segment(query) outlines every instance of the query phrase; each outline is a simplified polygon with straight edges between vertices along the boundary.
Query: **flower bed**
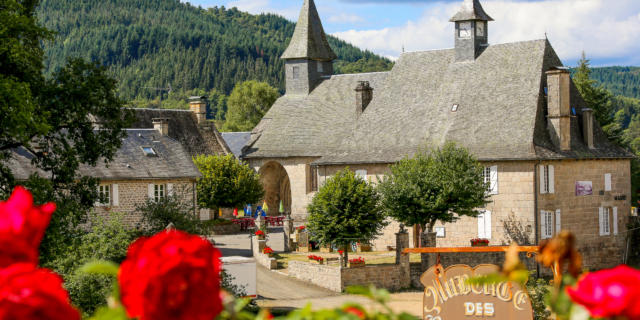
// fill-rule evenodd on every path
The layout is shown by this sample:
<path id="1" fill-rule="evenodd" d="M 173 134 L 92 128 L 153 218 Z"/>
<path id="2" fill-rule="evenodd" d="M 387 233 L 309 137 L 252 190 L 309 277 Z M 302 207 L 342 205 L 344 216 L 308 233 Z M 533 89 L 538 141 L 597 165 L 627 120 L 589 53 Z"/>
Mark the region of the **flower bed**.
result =
<path id="1" fill-rule="evenodd" d="M 324 258 L 319 256 L 313 255 L 309 255 L 308 258 L 310 262 L 317 264 L 324 264 Z"/>
<path id="2" fill-rule="evenodd" d="M 356 268 L 365 267 L 365 262 L 364 258 L 360 257 L 359 258 L 351 259 L 349 261 L 349 268 Z"/>
<path id="3" fill-rule="evenodd" d="M 259 240 L 264 240 L 265 238 L 265 234 L 262 230 L 258 230 L 255 232 L 255 236 L 257 236 Z"/>
<path id="4" fill-rule="evenodd" d="M 488 239 L 484 239 L 476 238 L 478 239 L 474 239 L 470 240 L 472 248 L 473 247 L 485 247 L 489 245 L 489 241 Z"/>

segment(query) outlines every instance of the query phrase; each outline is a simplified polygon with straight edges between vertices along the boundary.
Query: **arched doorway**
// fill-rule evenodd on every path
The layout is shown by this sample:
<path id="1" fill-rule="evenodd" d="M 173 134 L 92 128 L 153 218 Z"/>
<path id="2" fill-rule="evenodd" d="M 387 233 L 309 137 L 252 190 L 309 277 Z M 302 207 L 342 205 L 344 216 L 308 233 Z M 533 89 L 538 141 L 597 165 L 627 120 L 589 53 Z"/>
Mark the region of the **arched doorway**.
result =
<path id="1" fill-rule="evenodd" d="M 262 166 L 259 171 L 261 180 L 265 193 L 263 201 L 267 203 L 269 209 L 267 213 L 270 216 L 275 216 L 279 215 L 280 200 L 282 201 L 285 214 L 291 214 L 291 187 L 289 177 L 284 167 L 280 164 L 274 161 L 271 161 Z"/>

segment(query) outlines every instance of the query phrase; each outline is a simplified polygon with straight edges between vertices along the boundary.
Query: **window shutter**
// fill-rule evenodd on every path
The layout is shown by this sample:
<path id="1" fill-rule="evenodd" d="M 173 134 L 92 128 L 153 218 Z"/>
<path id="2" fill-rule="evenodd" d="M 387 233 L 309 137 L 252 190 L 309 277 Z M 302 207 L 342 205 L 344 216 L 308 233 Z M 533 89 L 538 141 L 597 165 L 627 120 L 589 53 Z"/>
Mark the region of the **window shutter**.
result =
<path id="1" fill-rule="evenodd" d="M 617 235 L 618 233 L 618 209 L 619 208 L 615 207 L 613 209 L 613 231 L 614 235 Z"/>
<path id="2" fill-rule="evenodd" d="M 492 236 L 491 231 L 491 213 L 490 211 L 486 211 L 484 215 L 484 231 L 485 229 L 484 235 L 486 239 L 491 239 Z"/>
<path id="3" fill-rule="evenodd" d="M 101 202 L 99 198 L 101 197 L 100 188 L 99 184 L 97 187 L 98 198 L 94 203 L 94 207 L 98 207 L 102 206 Z"/>
<path id="4" fill-rule="evenodd" d="M 366 180 L 367 174 L 367 170 L 357 170 L 355 173 L 356 176 L 361 178 L 365 181 L 368 181 Z"/>
<path id="5" fill-rule="evenodd" d="M 168 183 L 167 186 L 167 196 L 173 196 L 173 185 L 172 183 Z"/>
<path id="6" fill-rule="evenodd" d="M 544 175 L 545 166 L 541 165 L 539 167 L 539 180 L 540 190 L 540 194 L 544 194 L 546 193 L 545 186 L 545 180 L 544 182 L 545 173 Z"/>
<path id="7" fill-rule="evenodd" d="M 555 193 L 555 187 L 554 171 L 554 167 L 553 165 L 549 165 L 548 168 L 549 172 L 548 176 L 549 180 L 549 193 L 551 194 Z"/>
<path id="8" fill-rule="evenodd" d="M 601 207 L 599 209 L 599 235 L 602 236 L 604 235 L 604 209 L 605 208 Z"/>
<path id="9" fill-rule="evenodd" d="M 490 169 L 490 180 L 491 194 L 496 195 L 498 194 L 498 166 L 492 166 Z"/>
<path id="10" fill-rule="evenodd" d="M 546 231 L 546 216 L 545 211 L 541 211 L 540 214 L 540 221 L 541 225 L 540 230 L 541 239 L 547 239 L 548 237 Z"/>
<path id="11" fill-rule="evenodd" d="M 153 184 L 149 184 L 148 187 L 148 195 L 149 199 L 153 200 L 155 199 L 154 188 L 155 185 Z"/>
<path id="12" fill-rule="evenodd" d="M 118 184 L 113 184 L 112 187 L 112 206 L 119 206 L 119 188 Z"/>
<path id="13" fill-rule="evenodd" d="M 558 234 L 560 233 L 561 229 L 561 210 L 559 209 L 556 210 L 555 223 L 556 221 L 555 229 L 555 233 Z"/>
<path id="14" fill-rule="evenodd" d="M 484 213 L 479 215 L 478 214 L 477 220 L 478 218 L 478 238 L 485 238 L 485 226 L 484 221 L 485 221 L 484 217 Z"/>
<path id="15" fill-rule="evenodd" d="M 605 175 L 605 191 L 611 191 L 612 189 L 611 181 L 611 177 L 612 177 L 610 173 L 606 174 Z"/>

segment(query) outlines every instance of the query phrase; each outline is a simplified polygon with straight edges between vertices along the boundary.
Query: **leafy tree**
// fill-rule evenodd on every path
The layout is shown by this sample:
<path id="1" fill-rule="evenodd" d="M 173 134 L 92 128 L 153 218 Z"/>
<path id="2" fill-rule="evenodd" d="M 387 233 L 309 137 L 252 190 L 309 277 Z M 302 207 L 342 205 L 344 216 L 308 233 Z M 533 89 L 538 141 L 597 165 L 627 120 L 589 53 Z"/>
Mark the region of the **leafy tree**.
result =
<path id="1" fill-rule="evenodd" d="M 86 213 L 92 206 L 97 196 L 95 179 L 78 176 L 79 165 L 95 165 L 101 158 L 108 162 L 118 149 L 125 134 L 123 130 L 132 119 L 130 113 L 123 111 L 124 102 L 116 95 L 116 82 L 107 75 L 105 68 L 96 63 L 88 63 L 74 58 L 47 77 L 43 74 L 44 56 L 40 41 L 51 40 L 51 33 L 37 24 L 35 12 L 38 1 L 4 0 L 0 6 L 0 122 L 0 197 L 6 196 L 17 182 L 8 164 L 10 153 L 16 150 L 30 154 L 32 166 L 41 170 L 41 176 L 33 175 L 29 180 L 19 182 L 30 187 L 36 196 L 36 202 L 55 201 L 59 207 L 43 241 L 41 253 L 44 261 L 55 258 L 55 250 L 65 250 L 61 243 L 67 243 L 73 239 L 75 226 L 86 218 Z M 94 130 L 94 125 L 99 125 L 102 130 Z"/>
<path id="2" fill-rule="evenodd" d="M 143 204 L 137 207 L 136 211 L 142 214 L 142 219 L 139 228 L 145 230 L 145 234 L 152 235 L 166 229 L 169 224 L 173 224 L 176 229 L 195 234 L 199 234 L 202 230 L 200 222 L 194 213 L 194 209 L 193 205 L 182 201 L 183 197 L 178 194 L 182 193 L 187 191 L 181 190 L 172 195 L 167 196 L 162 198 L 157 201 L 153 199 L 149 199 Z"/>
<path id="3" fill-rule="evenodd" d="M 379 206 L 379 196 L 374 187 L 346 168 L 327 180 L 314 197 L 308 208 L 309 213 L 308 224 L 309 231 L 318 242 L 323 245 L 337 245 L 344 248 L 344 262 L 347 262 L 349 245 L 353 242 L 360 241 L 367 242 L 375 238 L 386 224 L 386 216 Z"/>
<path id="4" fill-rule="evenodd" d="M 202 155 L 195 158 L 194 162 L 202 174 L 202 178 L 198 179 L 197 185 L 198 195 L 198 200 L 201 207 L 213 209 L 222 208 L 232 208 L 259 201 L 264 194 L 264 191 L 258 174 L 251 168 L 248 165 L 240 163 L 233 155 L 219 156 Z"/>
<path id="5" fill-rule="evenodd" d="M 477 208 L 481 207 L 486 203 L 487 193 L 487 186 L 484 182 L 483 173 L 483 168 L 466 149 L 457 147 L 454 143 L 448 143 L 441 148 L 422 150 L 412 158 L 406 158 L 390 167 L 391 173 L 382 180 L 378 187 L 382 197 L 382 205 L 389 216 L 406 225 L 419 225 L 423 230 L 432 232 L 436 222 L 451 223 L 463 216 L 478 216 Z"/>
<path id="6" fill-rule="evenodd" d="M 242 82 L 235 87 L 228 100 L 228 105 L 227 120 L 223 128 L 224 131 L 251 131 L 257 125 L 279 96 L 278 91 L 274 88 L 263 82 L 252 81 Z"/>

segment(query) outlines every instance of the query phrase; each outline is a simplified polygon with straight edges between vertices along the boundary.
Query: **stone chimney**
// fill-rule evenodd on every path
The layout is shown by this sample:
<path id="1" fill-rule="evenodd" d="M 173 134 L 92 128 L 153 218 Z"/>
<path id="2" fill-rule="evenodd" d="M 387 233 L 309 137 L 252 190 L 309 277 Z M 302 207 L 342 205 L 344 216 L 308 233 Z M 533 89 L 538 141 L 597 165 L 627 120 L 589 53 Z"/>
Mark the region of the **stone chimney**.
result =
<path id="1" fill-rule="evenodd" d="M 571 119 L 572 117 L 570 103 L 570 88 L 571 82 L 569 69 L 562 67 L 556 67 L 547 72 L 548 100 L 548 128 L 553 142 L 563 151 L 571 150 Z"/>
<path id="2" fill-rule="evenodd" d="M 152 120 L 154 128 L 157 131 L 163 136 L 167 136 L 169 133 L 169 119 L 167 118 L 154 118 Z"/>
<path id="3" fill-rule="evenodd" d="M 359 116 L 363 113 L 373 98 L 373 89 L 370 85 L 368 81 L 358 81 L 358 84 L 355 90 L 356 92 L 356 115 Z"/>
<path id="4" fill-rule="evenodd" d="M 583 117 L 583 125 L 582 123 L 584 141 L 590 149 L 594 149 L 594 119 L 593 110 L 588 108 L 584 108 L 586 109 L 582 109 Z"/>
<path id="5" fill-rule="evenodd" d="M 189 102 L 190 110 L 196 115 L 197 123 L 202 124 L 206 122 L 207 100 L 207 96 L 193 96 L 189 98 Z"/>

